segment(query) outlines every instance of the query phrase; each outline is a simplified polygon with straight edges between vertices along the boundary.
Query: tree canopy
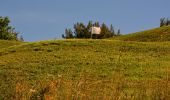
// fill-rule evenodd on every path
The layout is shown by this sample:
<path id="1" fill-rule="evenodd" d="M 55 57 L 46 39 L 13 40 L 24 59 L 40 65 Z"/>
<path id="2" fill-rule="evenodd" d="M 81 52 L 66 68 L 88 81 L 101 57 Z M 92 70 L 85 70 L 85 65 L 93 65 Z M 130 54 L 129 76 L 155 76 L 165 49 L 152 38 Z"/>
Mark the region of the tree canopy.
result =
<path id="1" fill-rule="evenodd" d="M 10 20 L 8 17 L 4 17 L 0 16 L 0 39 L 7 40 L 20 40 L 18 37 L 18 35 L 19 33 L 15 31 L 15 28 L 9 25 L 10 21 Z M 22 39 L 23 41 L 23 36 Z"/>
<path id="2" fill-rule="evenodd" d="M 170 25 L 170 20 L 169 19 L 164 17 L 165 18 L 161 18 L 160 21 L 160 27 L 165 26 L 166 26 Z"/>
<path id="3" fill-rule="evenodd" d="M 105 23 L 99 24 L 99 22 L 92 23 L 94 22 L 91 21 L 90 20 L 86 26 L 85 24 L 81 22 L 77 22 L 77 23 L 73 25 L 73 30 L 74 28 L 73 32 L 71 29 L 65 29 L 65 34 L 62 34 L 62 37 L 67 39 L 72 38 L 91 38 L 91 28 L 94 27 L 100 27 L 101 29 L 101 33 L 99 34 L 93 34 L 92 38 L 98 39 L 109 38 L 111 37 L 120 35 L 120 30 L 118 30 L 118 33 L 116 33 L 114 28 L 113 25 L 109 25 L 111 26 L 109 28 Z"/>

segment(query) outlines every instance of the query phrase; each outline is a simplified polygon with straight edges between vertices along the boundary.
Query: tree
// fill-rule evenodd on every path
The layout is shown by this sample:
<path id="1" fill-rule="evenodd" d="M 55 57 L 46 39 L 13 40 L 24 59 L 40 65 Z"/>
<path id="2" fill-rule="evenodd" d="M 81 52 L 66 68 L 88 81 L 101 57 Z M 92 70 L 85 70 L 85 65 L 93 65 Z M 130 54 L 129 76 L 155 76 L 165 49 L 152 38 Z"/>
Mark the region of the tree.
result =
<path id="1" fill-rule="evenodd" d="M 19 39 L 20 41 L 24 41 L 24 39 L 22 35 L 21 35 Z"/>
<path id="2" fill-rule="evenodd" d="M 170 25 L 170 20 L 167 21 L 168 25 Z"/>
<path id="3" fill-rule="evenodd" d="M 160 27 L 164 26 L 165 24 L 165 18 L 161 18 L 160 21 Z"/>
<path id="4" fill-rule="evenodd" d="M 74 24 L 74 33 L 77 38 L 85 38 L 85 35 L 87 31 L 86 30 L 86 26 L 82 23 L 78 23 Z"/>
<path id="5" fill-rule="evenodd" d="M 62 37 L 67 39 L 75 37 L 73 35 L 73 33 L 71 29 L 65 29 L 65 36 L 63 33 Z"/>
<path id="6" fill-rule="evenodd" d="M 170 21 L 167 17 L 165 24 L 166 26 L 170 25 Z"/>
<path id="7" fill-rule="evenodd" d="M 101 27 L 100 26 L 99 22 L 95 22 L 93 25 L 93 26 L 97 27 Z"/>
<path id="8" fill-rule="evenodd" d="M 105 23 L 104 22 L 101 26 L 101 33 L 100 38 L 108 38 L 113 36 L 109 29 Z"/>
<path id="9" fill-rule="evenodd" d="M 0 39 L 9 40 L 18 40 L 18 35 L 19 33 L 14 30 L 16 29 L 11 26 L 9 26 L 10 20 L 8 17 L 4 17 L 0 16 Z"/>
<path id="10" fill-rule="evenodd" d="M 70 30 L 68 29 L 65 30 L 65 36 L 63 33 L 62 37 L 67 39 L 68 38 L 86 38 L 84 39 L 89 38 L 91 38 L 91 29 L 93 26 L 98 27 L 102 28 L 101 29 L 101 33 L 99 34 L 93 34 L 93 35 L 92 37 L 97 39 L 108 38 L 118 35 L 115 33 L 114 27 L 113 29 L 113 25 L 109 25 L 111 26 L 109 28 L 104 22 L 101 26 L 99 23 L 99 22 L 92 23 L 94 22 L 91 21 L 90 20 L 86 26 L 85 24 L 81 22 L 79 24 L 79 22 L 75 24 L 74 25 L 73 29 L 74 29 L 72 32 L 70 28 Z M 120 33 L 120 30 L 119 31 Z"/>
<path id="11" fill-rule="evenodd" d="M 118 29 L 117 36 L 118 36 L 122 35 L 120 33 L 120 29 Z"/>
<path id="12" fill-rule="evenodd" d="M 110 27 L 110 31 L 114 37 L 116 35 L 115 32 L 113 25 L 111 23 Z"/>
<path id="13" fill-rule="evenodd" d="M 88 38 L 91 38 L 91 29 L 93 25 L 92 21 L 89 21 L 87 26 L 86 27 L 86 31 L 85 35 L 87 35 L 84 37 Z"/>
<path id="14" fill-rule="evenodd" d="M 160 21 L 160 27 L 165 26 L 166 26 L 170 25 L 170 21 L 167 17 L 167 20 L 164 16 L 164 18 L 161 18 Z"/>

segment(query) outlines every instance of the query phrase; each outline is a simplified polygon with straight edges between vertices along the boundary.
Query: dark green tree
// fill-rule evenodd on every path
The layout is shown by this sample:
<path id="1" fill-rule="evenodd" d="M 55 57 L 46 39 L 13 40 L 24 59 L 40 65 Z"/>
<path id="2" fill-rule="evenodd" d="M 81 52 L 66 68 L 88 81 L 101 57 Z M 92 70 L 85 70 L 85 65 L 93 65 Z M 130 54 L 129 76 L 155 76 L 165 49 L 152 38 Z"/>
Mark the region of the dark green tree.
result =
<path id="1" fill-rule="evenodd" d="M 112 24 L 110 26 L 110 31 L 114 37 L 115 36 L 116 36 L 114 28 Z"/>
<path id="2" fill-rule="evenodd" d="M 165 24 L 165 18 L 161 18 L 160 21 L 160 27 L 164 26 Z"/>
<path id="3" fill-rule="evenodd" d="M 14 30 L 16 29 L 11 26 L 9 26 L 10 20 L 8 17 L 1 17 L 0 15 L 0 39 L 9 40 L 18 40 L 18 35 L 19 33 Z"/>
<path id="4" fill-rule="evenodd" d="M 170 21 L 167 17 L 165 24 L 166 26 L 170 25 Z"/>
<path id="5" fill-rule="evenodd" d="M 93 25 L 92 21 L 89 21 L 86 27 L 86 31 L 85 35 L 87 35 L 84 37 L 88 38 L 91 38 L 91 29 Z"/>
<path id="6" fill-rule="evenodd" d="M 100 26 L 99 22 L 95 22 L 93 25 L 93 26 L 97 27 L 101 27 Z"/>
<path id="7" fill-rule="evenodd" d="M 113 29 L 113 25 L 109 25 L 111 26 L 109 28 L 104 22 L 101 26 L 99 23 L 99 22 L 92 23 L 94 22 L 91 21 L 90 20 L 86 26 L 84 23 L 78 23 L 74 24 L 73 30 L 74 28 L 73 32 L 70 30 L 66 29 L 65 31 L 65 35 L 62 35 L 62 37 L 67 39 L 68 38 L 82 38 L 86 39 L 87 38 L 91 38 L 91 29 L 93 26 L 98 27 L 102 28 L 101 29 L 101 33 L 99 34 L 93 34 L 93 35 L 92 37 L 97 39 L 108 38 L 118 35 L 115 33 L 114 27 Z"/>
<path id="8" fill-rule="evenodd" d="M 163 25 L 163 20 L 165 19 L 161 18 L 160 21 L 160 27 L 164 26 Z"/>
<path id="9" fill-rule="evenodd" d="M 121 29 L 118 29 L 117 36 L 120 36 L 121 35 L 120 30 Z"/>
<path id="10" fill-rule="evenodd" d="M 108 38 L 113 36 L 109 29 L 105 23 L 104 22 L 101 26 L 101 34 L 99 38 Z"/>
<path id="11" fill-rule="evenodd" d="M 63 33 L 62 37 L 67 39 L 74 38 L 73 33 L 71 29 L 65 29 L 65 36 Z"/>
<path id="12" fill-rule="evenodd" d="M 85 34 L 87 33 L 86 26 L 82 23 L 78 23 L 74 24 L 74 33 L 76 38 L 85 38 L 86 37 Z"/>
<path id="13" fill-rule="evenodd" d="M 170 25 L 170 20 L 169 19 L 164 17 L 165 18 L 161 18 L 160 21 L 160 27 L 165 26 L 166 26 Z"/>

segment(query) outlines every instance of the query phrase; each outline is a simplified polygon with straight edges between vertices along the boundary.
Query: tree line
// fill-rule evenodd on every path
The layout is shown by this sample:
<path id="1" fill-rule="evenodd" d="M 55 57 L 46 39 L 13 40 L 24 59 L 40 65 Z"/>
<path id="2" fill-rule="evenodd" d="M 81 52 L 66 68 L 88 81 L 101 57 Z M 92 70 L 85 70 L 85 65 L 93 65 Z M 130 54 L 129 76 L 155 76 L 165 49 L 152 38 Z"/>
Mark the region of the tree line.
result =
<path id="1" fill-rule="evenodd" d="M 0 39 L 5 40 L 18 40 L 23 41 L 23 37 L 21 36 L 22 37 L 18 37 L 19 32 L 16 32 L 14 27 L 13 27 L 9 25 L 10 23 L 10 19 L 8 17 L 4 17 L 0 16 Z"/>
<path id="2" fill-rule="evenodd" d="M 66 27 L 65 32 L 66 33 L 62 34 L 62 38 L 69 39 L 74 38 L 78 38 L 82 39 L 91 38 L 91 28 L 94 27 L 100 27 L 101 29 L 101 30 L 100 34 L 93 34 L 92 38 L 97 39 L 109 38 L 112 37 L 121 35 L 120 33 L 120 29 L 116 30 L 114 28 L 112 24 L 109 26 L 108 26 L 104 23 L 100 24 L 99 22 L 95 22 L 89 21 L 87 25 L 85 25 L 85 24 L 81 22 L 77 22 L 77 23 L 73 25 L 73 30 L 69 28 L 67 28 Z M 0 39 L 7 40 L 11 40 L 24 41 L 23 37 L 20 34 L 20 37 L 18 36 L 19 32 L 15 31 L 15 28 L 9 25 L 10 24 L 10 20 L 9 17 L 4 17 L 0 16 Z M 160 21 L 160 27 L 165 26 L 166 26 L 170 25 L 170 20 L 167 18 L 161 18 Z"/>
<path id="3" fill-rule="evenodd" d="M 161 18 L 160 21 L 160 27 L 165 26 L 166 26 L 170 25 L 170 20 L 169 19 L 164 17 L 165 18 Z"/>
<path id="4" fill-rule="evenodd" d="M 119 28 L 116 32 L 112 24 L 111 24 L 109 28 L 105 23 L 99 24 L 99 22 L 94 22 L 94 23 L 91 21 L 90 20 L 86 26 L 85 24 L 81 22 L 77 22 L 77 23 L 73 25 L 73 32 L 72 29 L 68 28 L 65 29 L 65 34 L 62 34 L 62 38 L 68 39 L 75 38 L 91 38 L 91 28 L 94 27 L 100 27 L 101 29 L 101 33 L 99 34 L 93 34 L 92 38 L 97 39 L 109 38 L 114 36 L 118 36 L 122 34 L 120 34 L 120 30 Z"/>

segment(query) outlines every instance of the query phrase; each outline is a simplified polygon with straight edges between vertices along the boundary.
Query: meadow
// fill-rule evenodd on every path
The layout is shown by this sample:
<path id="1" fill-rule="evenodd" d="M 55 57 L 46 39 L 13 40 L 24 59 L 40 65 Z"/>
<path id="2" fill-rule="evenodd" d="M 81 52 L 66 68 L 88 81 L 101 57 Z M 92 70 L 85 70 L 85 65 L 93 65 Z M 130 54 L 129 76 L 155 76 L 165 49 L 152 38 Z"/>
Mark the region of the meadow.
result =
<path id="1" fill-rule="evenodd" d="M 144 42 L 126 41 L 110 39 L 95 40 L 89 39 L 74 39 L 70 40 L 54 40 L 35 42 L 24 42 L 26 43 L 14 42 L 0 41 L 0 80 L 0 100 L 61 100 L 168 100 L 170 97 L 170 42 Z"/>
<path id="2" fill-rule="evenodd" d="M 148 30 L 146 30 L 142 31 L 129 34 L 123 35 L 121 37 L 117 37 L 121 40 L 128 41 L 132 41 L 147 42 L 161 42 L 170 41 L 170 24 L 169 26 L 165 26 L 161 27 Z"/>

